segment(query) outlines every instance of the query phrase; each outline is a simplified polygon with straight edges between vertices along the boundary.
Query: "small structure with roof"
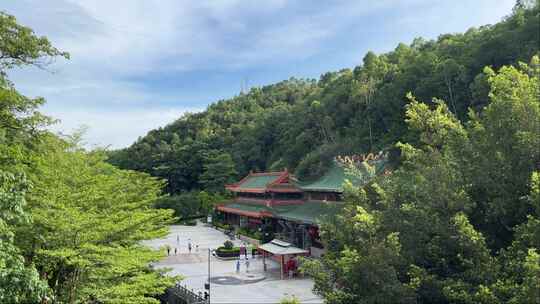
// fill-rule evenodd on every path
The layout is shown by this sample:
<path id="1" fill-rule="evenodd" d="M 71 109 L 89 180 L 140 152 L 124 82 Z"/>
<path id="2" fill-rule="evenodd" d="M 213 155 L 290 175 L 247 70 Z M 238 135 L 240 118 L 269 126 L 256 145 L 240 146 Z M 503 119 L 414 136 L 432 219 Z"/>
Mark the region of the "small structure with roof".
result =
<path id="1" fill-rule="evenodd" d="M 258 251 L 262 254 L 263 258 L 263 263 L 266 270 L 266 258 L 269 257 L 279 262 L 280 266 L 280 275 L 283 280 L 283 274 L 295 269 L 296 263 L 296 256 L 304 256 L 309 254 L 309 251 L 301 248 L 296 247 L 289 243 L 276 239 L 271 241 L 258 247 Z"/>

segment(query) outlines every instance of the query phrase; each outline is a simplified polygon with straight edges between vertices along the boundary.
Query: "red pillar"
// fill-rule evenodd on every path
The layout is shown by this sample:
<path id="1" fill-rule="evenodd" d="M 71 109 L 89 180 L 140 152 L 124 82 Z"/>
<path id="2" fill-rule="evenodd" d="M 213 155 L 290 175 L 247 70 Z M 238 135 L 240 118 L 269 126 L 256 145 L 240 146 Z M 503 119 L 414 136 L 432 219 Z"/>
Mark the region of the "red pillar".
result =
<path id="1" fill-rule="evenodd" d="M 283 280 L 284 264 L 284 256 L 282 255 L 281 254 L 280 265 L 281 279 Z"/>

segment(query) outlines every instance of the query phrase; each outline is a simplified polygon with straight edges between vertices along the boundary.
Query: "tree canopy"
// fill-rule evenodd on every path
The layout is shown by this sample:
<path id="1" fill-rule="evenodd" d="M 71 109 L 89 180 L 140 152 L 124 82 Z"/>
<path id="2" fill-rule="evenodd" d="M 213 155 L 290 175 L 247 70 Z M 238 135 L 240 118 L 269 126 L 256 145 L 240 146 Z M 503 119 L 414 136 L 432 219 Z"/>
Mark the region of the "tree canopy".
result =
<path id="1" fill-rule="evenodd" d="M 43 69 L 56 57 L 70 58 L 68 54 L 53 47 L 46 37 L 37 37 L 30 28 L 19 25 L 13 16 L 0 12 L 0 303 L 39 303 L 51 298 L 55 303 L 159 303 L 156 297 L 177 280 L 151 268 L 151 263 L 163 256 L 163 252 L 155 251 L 141 245 L 139 241 L 166 235 L 173 211 L 153 208 L 154 203 L 162 194 L 163 182 L 144 173 L 119 169 L 105 162 L 105 153 L 101 151 L 86 151 L 76 143 L 77 135 L 67 138 L 61 138 L 48 132 L 46 128 L 53 120 L 41 114 L 37 108 L 45 102 L 43 98 L 31 98 L 20 94 L 8 77 L 7 70 L 32 65 Z"/>
<path id="2" fill-rule="evenodd" d="M 520 62 L 519 67 L 505 66 L 496 71 L 488 67 L 484 71 L 490 90 L 488 103 L 480 112 L 470 111 L 468 123 L 462 124 L 443 101 L 435 100 L 431 106 L 409 95 L 410 101 L 406 108 L 406 120 L 409 130 L 419 135 L 416 143 L 397 143 L 402 155 L 402 164 L 390 176 L 382 177 L 360 190 L 349 187 L 345 210 L 335 219 L 324 221 L 321 234 L 328 251 L 321 260 L 309 261 L 304 266 L 304 270 L 315 278 L 315 289 L 329 303 L 533 303 L 540 298 L 540 268 L 539 259 L 540 241 L 538 181 L 540 170 L 540 99 L 540 59 L 535 55 L 528 66 Z"/>

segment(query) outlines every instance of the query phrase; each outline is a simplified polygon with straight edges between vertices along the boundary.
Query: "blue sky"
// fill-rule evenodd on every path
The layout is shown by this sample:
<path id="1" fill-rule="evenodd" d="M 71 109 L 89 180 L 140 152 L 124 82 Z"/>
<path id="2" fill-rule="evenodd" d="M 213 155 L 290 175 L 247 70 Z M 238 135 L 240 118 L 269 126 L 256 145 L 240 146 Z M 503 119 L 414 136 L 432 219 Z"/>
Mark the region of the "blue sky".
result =
<path id="1" fill-rule="evenodd" d="M 41 111 L 61 121 L 52 128 L 59 132 L 68 133 L 82 126 L 87 126 L 86 141 L 88 146 L 125 147 L 150 130 L 173 121 L 184 113 L 203 110 L 209 103 L 236 95 L 244 82 L 250 87 L 268 84 L 292 77 L 303 78 L 317 78 L 321 73 L 356 66 L 369 49 L 378 53 L 390 51 L 400 42 L 410 43 L 415 37 L 434 38 L 443 33 L 463 32 L 470 27 L 496 23 L 511 12 L 514 0 L 443 0 L 311 1 L 296 1 L 274 0 L 263 1 L 217 0 L 211 1 L 79 0 L 5 0 L 1 9 L 16 16 L 20 23 L 32 27 L 37 34 L 46 36 L 59 48 L 71 53 L 71 60 L 57 60 L 45 71 L 33 68 L 25 68 L 9 73 L 18 88 L 26 95 L 46 97 L 47 103 Z"/>

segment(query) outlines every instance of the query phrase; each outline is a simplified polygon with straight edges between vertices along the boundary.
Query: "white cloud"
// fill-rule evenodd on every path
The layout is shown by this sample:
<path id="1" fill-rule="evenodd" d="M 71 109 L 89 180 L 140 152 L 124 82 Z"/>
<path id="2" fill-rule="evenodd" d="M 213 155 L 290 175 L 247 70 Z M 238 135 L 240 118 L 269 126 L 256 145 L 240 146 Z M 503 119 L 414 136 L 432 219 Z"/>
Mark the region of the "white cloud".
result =
<path id="1" fill-rule="evenodd" d="M 53 74 L 34 69 L 15 70 L 10 75 L 21 91 L 29 96 L 44 96 L 48 102 L 43 111 L 63 120 L 58 128 L 65 131 L 84 124 L 90 127 L 88 138 L 90 144 L 125 146 L 149 130 L 173 120 L 186 110 L 202 108 L 200 97 L 222 89 L 219 83 L 205 82 L 204 90 L 190 87 L 190 83 L 161 83 L 165 74 L 172 78 L 191 73 L 212 73 L 225 72 L 236 76 L 250 70 L 288 67 L 330 49 L 342 51 L 342 46 L 334 40 L 340 35 L 355 43 L 355 48 L 341 53 L 340 61 L 334 58 L 321 59 L 320 73 L 327 71 L 324 61 L 338 62 L 340 66 L 350 66 L 356 63 L 366 49 L 382 50 L 388 45 L 395 46 L 403 36 L 381 37 L 380 29 L 370 25 L 369 20 L 390 11 L 397 12 L 397 20 L 385 20 L 385 24 L 396 27 L 395 32 L 412 33 L 417 36 L 432 32 L 461 31 L 469 26 L 495 22 L 504 14 L 509 12 L 513 0 L 497 1 L 497 7 L 489 0 L 467 1 L 398 0 L 309 2 L 279 0 L 269 1 L 219 0 L 204 1 L 152 0 L 47 0 L 19 0 L 3 3 L 4 10 L 16 16 L 22 24 L 30 26 L 40 35 L 46 35 L 58 48 L 71 52 L 71 61 L 58 60 L 51 68 Z M 227 91 L 233 93 L 238 90 L 237 86 Z"/>
<path id="2" fill-rule="evenodd" d="M 197 112 L 201 109 L 166 108 L 164 109 L 145 109 L 127 110 L 123 112 L 111 112 L 104 110 L 96 110 L 92 111 L 84 110 L 45 110 L 45 114 L 55 117 L 62 117 L 60 123 L 52 126 L 51 129 L 56 132 L 63 134 L 71 134 L 82 127 L 87 127 L 84 139 L 89 147 L 102 147 L 119 148 L 126 147 L 135 141 L 138 137 L 143 136 L 150 130 L 167 125 L 177 119 L 183 114 L 187 112 Z"/>

